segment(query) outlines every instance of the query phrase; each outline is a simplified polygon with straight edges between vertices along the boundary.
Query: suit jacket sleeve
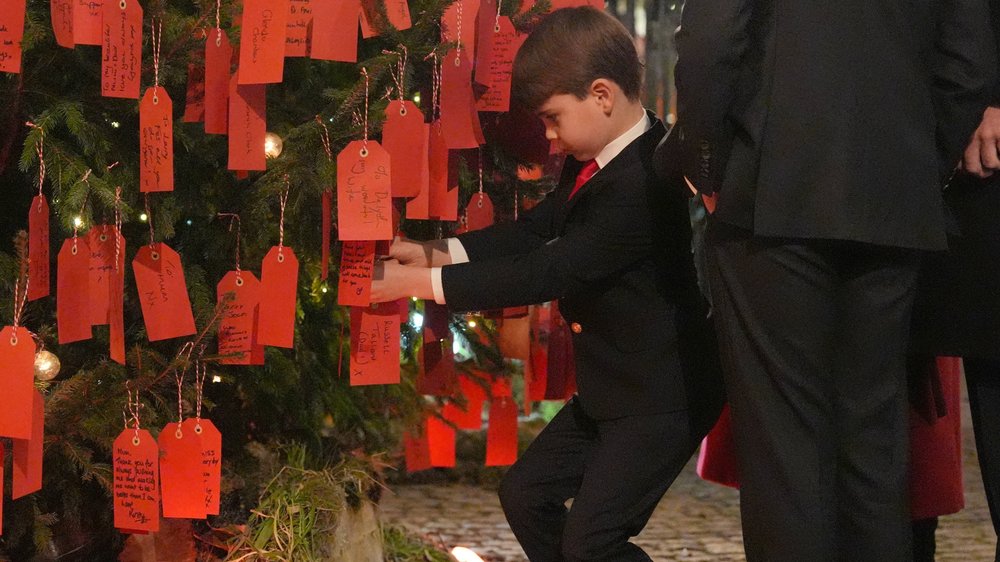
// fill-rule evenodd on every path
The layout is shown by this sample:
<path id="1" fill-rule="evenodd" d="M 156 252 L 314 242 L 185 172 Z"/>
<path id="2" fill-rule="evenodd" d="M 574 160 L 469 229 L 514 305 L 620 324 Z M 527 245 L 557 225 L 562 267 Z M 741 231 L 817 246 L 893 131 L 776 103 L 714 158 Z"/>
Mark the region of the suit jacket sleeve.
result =
<path id="1" fill-rule="evenodd" d="M 525 252 L 538 247 L 549 241 L 554 235 L 552 228 L 554 218 L 555 202 L 554 192 L 530 210 L 521 214 L 517 221 L 497 224 L 486 228 L 462 234 L 457 237 L 462 244 L 471 262 Z"/>

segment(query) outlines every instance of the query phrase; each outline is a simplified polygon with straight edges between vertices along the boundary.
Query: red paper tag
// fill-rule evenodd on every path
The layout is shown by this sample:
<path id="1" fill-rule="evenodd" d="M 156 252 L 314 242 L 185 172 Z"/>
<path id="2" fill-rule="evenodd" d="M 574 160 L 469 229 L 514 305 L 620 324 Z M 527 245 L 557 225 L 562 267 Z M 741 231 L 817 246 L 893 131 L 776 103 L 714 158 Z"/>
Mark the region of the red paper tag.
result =
<path id="1" fill-rule="evenodd" d="M 74 6 L 73 29 L 73 37 L 75 45 L 102 45 L 102 27 L 103 9 L 105 0 L 72 0 Z M 114 0 L 107 0 L 110 4 Z"/>
<path id="2" fill-rule="evenodd" d="M 116 528 L 129 532 L 155 532 L 159 530 L 160 493 L 159 478 L 159 462 L 160 452 L 154 439 L 146 430 L 125 429 L 114 441 L 113 452 L 113 474 L 114 524 Z"/>
<path id="3" fill-rule="evenodd" d="M 260 345 L 292 348 L 294 343 L 297 295 L 297 286 L 299 263 L 292 248 L 285 246 L 272 248 L 263 260 L 261 279 L 261 297 L 257 330 L 257 341 Z"/>
<path id="4" fill-rule="evenodd" d="M 0 536 L 2 536 L 3 528 L 3 506 L 4 488 L 5 478 L 4 469 L 6 462 L 0 464 Z M 6 452 L 4 442 L 0 439 L 0 458 L 6 458 Z"/>
<path id="5" fill-rule="evenodd" d="M 430 218 L 429 211 L 430 168 L 429 143 L 429 138 L 431 129 L 431 125 L 423 122 L 418 138 L 422 139 L 423 149 L 424 156 L 421 161 L 416 165 L 420 167 L 420 190 L 415 196 L 407 201 L 406 208 L 406 215 L 408 219 L 426 220 Z"/>
<path id="6" fill-rule="evenodd" d="M 447 146 L 452 149 L 475 148 L 480 145 L 481 131 L 477 132 L 480 126 L 475 108 L 475 101 L 472 86 L 472 63 L 463 55 L 459 57 L 454 49 L 445 54 L 442 64 L 442 80 L 440 94 L 440 118 Z"/>
<path id="7" fill-rule="evenodd" d="M 149 341 L 156 341 L 196 334 L 196 330 L 180 257 L 177 253 L 164 243 L 158 243 L 153 245 L 144 245 L 138 251 L 133 261 L 133 268 L 139 297 Z"/>
<path id="8" fill-rule="evenodd" d="M 512 385 L 511 381 L 509 377 L 498 376 L 493 378 L 490 391 L 490 397 L 493 399 L 504 397 L 510 398 L 513 396 Z"/>
<path id="9" fill-rule="evenodd" d="M 89 279 L 90 253 L 85 237 L 65 239 L 57 259 L 57 320 L 60 345 L 92 338 L 89 301 Z"/>
<path id="10" fill-rule="evenodd" d="M 476 106 L 479 111 L 507 112 L 510 108 L 510 102 L 512 71 L 513 60 L 521 45 L 528 36 L 517 33 L 508 16 L 501 16 L 498 21 L 499 31 L 489 30 L 491 40 L 488 43 L 489 51 L 484 54 L 487 60 L 480 62 L 481 66 L 476 67 L 476 81 L 486 86 L 486 90 L 478 100 Z"/>
<path id="11" fill-rule="evenodd" d="M 120 239 L 120 250 L 118 269 L 111 271 L 109 306 L 109 319 L 110 323 L 109 332 L 110 358 L 123 366 L 126 362 L 123 309 L 124 294 L 125 258 L 125 239 L 119 235 Z"/>
<path id="12" fill-rule="evenodd" d="M 452 396 L 457 390 L 457 374 L 452 346 L 451 338 L 433 342 L 426 342 L 420 351 L 420 369 L 416 383 L 416 389 L 419 394 L 444 397 Z"/>
<path id="13" fill-rule="evenodd" d="M 321 246 L 321 280 L 326 281 L 329 275 L 330 247 L 330 241 L 332 230 L 332 190 L 326 188 L 321 195 L 321 210 L 322 214 L 321 223 L 321 233 L 322 237 Z"/>
<path id="14" fill-rule="evenodd" d="M 466 225 L 468 231 L 472 231 L 482 229 L 492 225 L 494 222 L 494 207 L 490 198 L 486 193 L 477 193 L 472 196 L 466 208 Z"/>
<path id="15" fill-rule="evenodd" d="M 205 87 L 204 78 L 204 65 L 191 63 L 188 66 L 188 77 L 185 101 L 185 110 L 182 118 L 183 122 L 188 123 L 200 122 L 204 120 Z M 192 56 L 198 56 L 198 53 L 192 53 Z"/>
<path id="16" fill-rule="evenodd" d="M 285 57 L 306 57 L 309 50 L 309 43 L 312 27 L 312 13 L 311 0 L 289 0 L 289 15 L 287 23 L 285 46 Z"/>
<path id="17" fill-rule="evenodd" d="M 198 435 L 201 449 L 200 456 L 203 487 L 203 505 L 206 515 L 219 515 L 221 480 L 222 445 L 221 434 L 211 420 L 190 418 L 183 421 L 181 427 L 185 436 L 192 434 Z"/>
<path id="18" fill-rule="evenodd" d="M 89 258 L 88 277 L 89 281 L 88 316 L 91 325 L 104 325 L 110 323 L 110 312 L 111 284 L 115 270 L 114 264 L 116 247 L 114 228 L 107 225 L 96 225 L 86 235 L 87 247 L 89 251 Z"/>
<path id="19" fill-rule="evenodd" d="M 0 72 L 20 73 L 22 54 L 21 42 L 24 29 L 26 0 L 5 0 L 0 6 Z"/>
<path id="20" fill-rule="evenodd" d="M 285 46 L 289 11 L 288 0 L 244 0 L 240 53 L 239 84 L 254 84 L 281 83 L 283 75 Z"/>
<path id="21" fill-rule="evenodd" d="M 137 0 L 108 0 L 103 5 L 102 42 L 102 95 L 107 97 L 139 99 L 142 50 L 142 25 L 143 9 Z M 75 28 L 78 44 L 80 31 L 79 20 Z"/>
<path id="22" fill-rule="evenodd" d="M 160 452 L 160 470 L 163 516 L 169 518 L 181 518 L 204 519 L 206 515 L 204 491 L 198 484 L 203 481 L 202 452 L 201 437 L 193 431 L 186 431 L 182 425 L 177 423 L 167 423 L 159 435 L 158 441 Z"/>
<path id="23" fill-rule="evenodd" d="M 50 11 L 52 28 L 57 44 L 62 47 L 71 48 L 75 47 L 74 36 L 74 5 L 77 0 L 50 0 Z"/>
<path id="24" fill-rule="evenodd" d="M 312 35 L 310 50 L 310 55 L 312 59 L 347 62 L 357 62 L 358 24 L 361 11 L 361 0 L 313 0 L 313 29 L 322 31 Z"/>
<path id="25" fill-rule="evenodd" d="M 12 499 L 16 499 L 40 490 L 42 486 L 42 472 L 44 433 L 44 415 L 45 399 L 38 390 L 33 390 L 31 401 L 32 406 L 31 417 L 31 436 L 28 440 L 13 439 L 13 472 Z"/>
<path id="26" fill-rule="evenodd" d="M 409 29 L 412 25 L 407 0 L 364 0 L 362 4 L 361 17 L 361 28 L 363 37 L 368 38 L 379 35 L 381 30 L 386 28 L 385 22 L 378 10 L 377 2 L 384 2 L 389 23 L 399 31 Z"/>
<path id="27" fill-rule="evenodd" d="M 229 99 L 229 151 L 228 170 L 266 170 L 266 164 L 264 148 L 266 131 L 266 86 L 262 84 L 238 85 L 235 74 L 231 81 Z"/>
<path id="28" fill-rule="evenodd" d="M 153 192 L 174 191 L 173 147 L 173 127 L 172 102 L 165 88 L 147 88 L 140 104 L 140 192 Z"/>
<path id="29" fill-rule="evenodd" d="M 423 339 L 425 344 L 451 338 L 449 323 L 452 315 L 447 307 L 432 301 L 424 301 L 424 316 L 422 328 L 423 334 Z"/>
<path id="30" fill-rule="evenodd" d="M 482 406 L 486 398 L 486 390 L 467 375 L 459 375 L 460 393 L 464 401 L 464 407 L 456 402 L 450 402 L 444 407 L 443 414 L 445 419 L 455 424 L 459 429 L 472 430 L 479 430 L 482 425 Z"/>
<path id="31" fill-rule="evenodd" d="M 430 459 L 432 467 L 455 467 L 455 462 L 456 437 L 455 429 L 444 421 L 435 416 L 428 415 L 426 419 L 427 436 L 430 452 Z"/>
<path id="32" fill-rule="evenodd" d="M 217 285 L 217 298 L 220 303 L 231 293 L 233 298 L 226 301 L 218 329 L 218 354 L 229 357 L 220 360 L 220 364 L 239 365 L 253 365 L 253 353 L 258 346 L 256 333 L 260 294 L 260 283 L 251 271 L 233 271 L 228 272 Z"/>
<path id="33" fill-rule="evenodd" d="M 228 121 L 230 82 L 231 75 L 230 71 L 233 51 L 226 33 L 220 29 L 213 29 L 208 32 L 205 49 L 205 134 L 227 134 L 229 125 Z"/>
<path id="34" fill-rule="evenodd" d="M 8 437 L 16 439 L 30 439 L 32 435 L 32 398 L 34 390 L 34 359 L 36 347 L 30 332 L 24 327 L 15 328 L 8 326 L 0 330 L 0 396 L 3 396 L 3 406 L 0 410 L 0 437 Z"/>
<path id="35" fill-rule="evenodd" d="M 29 211 L 28 219 L 29 227 L 29 268 L 27 297 L 29 302 L 50 295 L 50 243 L 49 230 L 50 213 L 46 198 L 42 194 L 33 198 Z"/>
<path id="36" fill-rule="evenodd" d="M 347 241 L 342 244 L 338 288 L 338 305 L 355 306 L 365 307 L 370 304 L 370 295 L 375 249 L 375 241 Z"/>
<path id="37" fill-rule="evenodd" d="M 448 6 L 442 16 L 441 25 L 441 43 L 448 43 L 458 41 L 462 43 L 462 56 L 468 59 L 471 64 L 475 43 L 475 27 L 480 7 L 480 0 L 458 0 Z M 462 32 L 460 37 L 459 30 Z"/>
<path id="38" fill-rule="evenodd" d="M 513 464 L 517 459 L 517 406 L 513 399 L 501 398 L 491 402 L 487 435 L 486 466 L 507 466 Z"/>
<path id="39" fill-rule="evenodd" d="M 391 194 L 390 155 L 376 141 L 368 141 L 366 146 L 363 141 L 352 141 L 337 156 L 338 192 L 338 239 L 343 240 L 391 240 L 393 236 Z"/>
<path id="40" fill-rule="evenodd" d="M 404 445 L 406 468 L 408 473 L 416 472 L 433 468 L 431 464 L 429 443 L 423 427 L 420 432 L 416 434 L 408 432 L 404 433 Z"/>
<path id="41" fill-rule="evenodd" d="M 383 126 L 383 145 L 390 156 L 393 170 L 392 179 L 392 197 L 415 197 L 427 188 L 427 140 L 423 115 L 413 102 L 394 100 L 389 102 L 385 112 L 386 120 Z"/>
<path id="42" fill-rule="evenodd" d="M 444 135 L 444 130 L 439 120 L 430 124 L 428 148 L 429 171 L 428 194 L 428 210 L 430 217 L 448 221 L 457 220 L 458 195 L 457 174 L 452 178 L 450 171 L 450 156 Z"/>
<path id="43" fill-rule="evenodd" d="M 395 302 L 381 304 L 372 308 L 351 307 L 350 376 L 351 386 L 380 384 L 397 384 L 400 380 L 400 323 L 398 307 Z"/>

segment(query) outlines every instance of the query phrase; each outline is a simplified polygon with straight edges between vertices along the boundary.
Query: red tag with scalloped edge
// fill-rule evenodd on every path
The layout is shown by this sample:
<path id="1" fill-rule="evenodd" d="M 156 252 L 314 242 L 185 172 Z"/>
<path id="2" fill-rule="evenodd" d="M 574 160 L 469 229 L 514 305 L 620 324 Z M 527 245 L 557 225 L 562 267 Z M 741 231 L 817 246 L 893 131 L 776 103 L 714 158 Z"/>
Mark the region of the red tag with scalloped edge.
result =
<path id="1" fill-rule="evenodd" d="M 235 74 L 230 83 L 229 106 L 228 170 L 266 170 L 265 144 L 266 126 L 266 84 L 254 84 L 242 85 L 237 83 Z"/>
<path id="2" fill-rule="evenodd" d="M 244 0 L 240 52 L 239 85 L 254 84 L 281 83 L 283 75 L 287 24 L 289 13 L 288 0 Z"/>
<path id="3" fill-rule="evenodd" d="M 185 100 L 184 112 L 181 120 L 186 123 L 202 122 L 204 118 L 205 88 L 204 77 L 204 66 L 201 60 L 199 64 L 189 63 L 188 68 L 188 76 Z M 204 53 L 192 52 L 192 57 L 203 58 Z"/>
<path id="4" fill-rule="evenodd" d="M 428 414 L 426 418 L 427 437 L 430 451 L 430 459 L 432 467 L 454 467 L 456 458 L 456 433 L 454 428 L 436 416 Z"/>
<path id="5" fill-rule="evenodd" d="M 287 246 L 282 247 L 274 246 L 266 255 L 262 264 L 259 315 L 257 326 L 257 341 L 258 345 L 292 348 L 294 343 L 297 296 L 297 286 L 299 263 L 292 248 Z"/>
<path id="6" fill-rule="evenodd" d="M 66 238 L 57 258 L 57 322 L 60 345 L 92 338 L 89 298 L 89 281 L 90 253 L 86 237 Z"/>
<path id="7" fill-rule="evenodd" d="M 202 453 L 201 438 L 195 431 L 186 431 L 182 424 L 174 422 L 165 424 L 159 435 L 161 493 L 163 516 L 167 518 L 205 519 L 206 514 L 204 489 L 196 484 L 203 481 Z"/>
<path id="8" fill-rule="evenodd" d="M 430 456 L 430 450 L 425 428 L 419 428 L 419 433 L 405 432 L 403 437 L 406 468 L 407 474 L 432 468 Z"/>
<path id="9" fill-rule="evenodd" d="M 158 243 L 151 245 L 143 245 L 138 251 L 133 261 L 134 275 L 149 341 L 154 341 L 192 335 L 196 333 L 196 329 L 180 256 L 166 244 Z"/>
<path id="10" fill-rule="evenodd" d="M 313 30 L 320 29 L 322 33 L 313 33 L 310 49 L 310 55 L 311 59 L 347 62 L 357 62 L 357 53 L 359 18 L 362 10 L 361 5 L 361 0 L 313 0 Z"/>
<path id="11" fill-rule="evenodd" d="M 321 199 L 321 234 L 322 238 L 321 243 L 321 280 L 326 281 L 329 275 L 330 249 L 330 242 L 332 231 L 332 190 L 326 189 L 322 192 Z"/>
<path id="12" fill-rule="evenodd" d="M 528 35 L 518 34 L 508 16 L 501 16 L 497 21 L 498 30 L 491 27 L 489 31 L 488 51 L 484 54 L 486 60 L 477 65 L 476 72 L 476 81 L 486 86 L 486 90 L 479 98 L 476 103 L 477 111 L 507 112 L 510 108 L 513 59 Z"/>
<path id="13" fill-rule="evenodd" d="M 114 526 L 126 533 L 140 533 L 155 532 L 159 530 L 160 494 L 159 480 L 160 476 L 159 464 L 160 452 L 156 442 L 146 429 L 137 430 L 129 428 L 122 431 L 115 440 L 113 446 L 113 482 Z"/>
<path id="14" fill-rule="evenodd" d="M 220 29 L 213 29 L 208 31 L 205 47 L 205 134 L 228 134 L 229 128 L 228 118 L 231 72 L 230 73 L 233 50 L 225 31 Z"/>
<path id="15" fill-rule="evenodd" d="M 29 302 L 50 295 L 50 212 L 45 195 L 38 195 L 33 198 L 28 214 L 29 232 L 28 248 L 29 252 L 29 268 L 27 296 Z"/>
<path id="16" fill-rule="evenodd" d="M 409 29 L 412 24 L 407 0 L 362 0 L 361 23 L 362 37 L 367 38 L 377 36 L 386 26 L 384 20 L 378 12 L 378 8 L 375 4 L 380 1 L 384 2 L 388 22 L 399 31 Z"/>
<path id="17" fill-rule="evenodd" d="M 492 225 L 494 222 L 494 206 L 489 196 L 485 193 L 475 193 L 471 198 L 466 208 L 466 227 L 468 231 L 472 231 L 482 229 Z"/>
<path id="18" fill-rule="evenodd" d="M 42 486 L 42 472 L 44 433 L 44 413 L 45 401 L 43 396 L 37 389 L 33 389 L 31 400 L 31 434 L 29 439 L 13 439 L 13 464 L 12 499 L 16 499 L 40 490 Z"/>
<path id="19" fill-rule="evenodd" d="M 137 0 L 107 0 L 103 7 L 102 35 L 101 39 L 102 51 L 102 70 L 101 93 L 104 97 L 139 99 L 142 61 L 142 52 L 143 8 Z M 75 31 L 80 29 L 77 24 Z"/>
<path id="20" fill-rule="evenodd" d="M 207 515 L 219 515 L 221 482 L 222 445 L 221 434 L 212 421 L 205 418 L 188 418 L 182 422 L 181 427 L 185 435 L 193 433 L 199 436 L 202 487 L 203 497 L 203 506 Z"/>
<path id="21" fill-rule="evenodd" d="M 423 114 L 412 101 L 391 100 L 385 110 L 386 120 L 383 126 L 382 143 L 390 156 L 393 172 L 391 180 L 392 190 L 392 197 L 415 197 L 427 188 L 427 139 Z"/>
<path id="22" fill-rule="evenodd" d="M 312 0 L 289 0 L 289 14 L 288 18 L 285 45 L 284 57 L 304 57 L 308 55 L 312 24 Z"/>
<path id="23" fill-rule="evenodd" d="M 65 48 L 72 48 L 75 46 L 74 37 L 74 8 L 75 0 L 50 0 L 50 15 L 52 29 L 58 45 Z"/>
<path id="24" fill-rule="evenodd" d="M 256 331 L 260 297 L 260 283 L 252 272 L 244 270 L 240 272 L 232 271 L 228 272 L 217 285 L 217 298 L 219 303 L 225 302 L 218 330 L 218 354 L 226 357 L 219 360 L 220 364 L 237 365 L 247 365 L 254 364 L 253 353 L 258 346 Z"/>
<path id="25" fill-rule="evenodd" d="M 370 296 L 375 250 L 375 241 L 346 241 L 342 244 L 341 253 L 341 260 L 339 273 L 337 301 L 339 305 L 367 307 L 370 303 Z"/>
<path id="26" fill-rule="evenodd" d="M 343 240 L 391 240 L 393 236 L 390 156 L 377 141 L 352 141 L 337 155 L 338 223 L 338 239 Z"/>
<path id="27" fill-rule="evenodd" d="M 140 130 L 140 192 L 156 192 L 173 191 L 174 185 L 173 112 L 172 102 L 165 88 L 147 88 L 140 104 L 139 112 Z"/>
<path id="28" fill-rule="evenodd" d="M 72 0 L 74 6 L 73 11 L 73 37 L 75 45 L 102 45 L 102 29 L 103 9 L 105 0 Z M 119 3 L 112 0 L 106 1 L 110 2 Z"/>
<path id="29" fill-rule="evenodd" d="M 0 437 L 8 437 L 16 439 L 30 439 L 32 435 L 32 399 L 34 375 L 34 359 L 36 347 L 30 331 L 23 327 L 6 326 L 0 332 L 0 396 L 3 396 L 3 406 L 0 410 Z"/>
<path id="30" fill-rule="evenodd" d="M 400 380 L 400 320 L 397 302 L 389 302 L 366 308 L 351 307 L 350 370 L 350 381 L 352 386 L 383 384 L 397 384 Z"/>
<path id="31" fill-rule="evenodd" d="M 21 43 L 23 36 L 25 17 L 26 0 L 5 0 L 0 6 L 0 72 L 19 73 L 21 69 L 22 49 Z"/>
<path id="32" fill-rule="evenodd" d="M 428 147 L 428 168 L 429 172 L 428 193 L 428 213 L 431 218 L 448 221 L 458 220 L 458 174 L 451 174 L 452 158 L 447 146 L 443 128 L 439 120 L 430 124 Z"/>
<path id="33" fill-rule="evenodd" d="M 517 459 L 517 405 L 513 399 L 504 397 L 491 401 L 487 434 L 486 466 L 507 466 L 513 464 Z"/>
<path id="34" fill-rule="evenodd" d="M 440 98 L 440 118 L 447 147 L 451 149 L 478 148 L 481 144 L 480 139 L 482 135 L 477 114 L 475 108 L 476 104 L 472 87 L 472 63 L 463 55 L 458 55 L 453 48 L 443 58 L 442 64 Z"/>

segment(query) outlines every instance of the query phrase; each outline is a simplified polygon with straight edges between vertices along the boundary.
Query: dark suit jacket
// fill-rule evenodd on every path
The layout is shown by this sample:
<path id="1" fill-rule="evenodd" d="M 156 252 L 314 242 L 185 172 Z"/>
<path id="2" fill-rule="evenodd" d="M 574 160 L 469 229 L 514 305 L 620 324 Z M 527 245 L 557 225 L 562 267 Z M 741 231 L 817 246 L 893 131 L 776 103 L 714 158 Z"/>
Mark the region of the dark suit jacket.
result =
<path id="1" fill-rule="evenodd" d="M 813 0 L 691 0 L 685 5 L 677 41 L 678 126 L 673 130 L 676 153 L 668 157 L 704 193 L 719 192 L 716 217 L 764 236 L 852 240 L 890 246 L 937 249 L 945 246 L 944 215 L 940 192 L 942 174 L 952 171 L 986 103 L 996 65 L 986 0 L 863 0 L 847 2 Z"/>
<path id="2" fill-rule="evenodd" d="M 587 414 L 599 419 L 681 410 L 701 399 L 718 398 L 720 385 L 714 339 L 705 317 L 705 308 L 697 290 L 690 247 L 690 227 L 684 195 L 664 188 L 650 169 L 652 152 L 665 132 L 663 125 L 650 114 L 655 126 L 633 142 L 588 181 L 571 199 L 567 200 L 581 163 L 568 158 L 558 188 L 518 221 L 460 235 L 471 262 L 443 267 L 443 289 L 448 306 L 454 310 L 489 309 L 559 300 L 561 313 L 572 327 L 579 400 Z"/>

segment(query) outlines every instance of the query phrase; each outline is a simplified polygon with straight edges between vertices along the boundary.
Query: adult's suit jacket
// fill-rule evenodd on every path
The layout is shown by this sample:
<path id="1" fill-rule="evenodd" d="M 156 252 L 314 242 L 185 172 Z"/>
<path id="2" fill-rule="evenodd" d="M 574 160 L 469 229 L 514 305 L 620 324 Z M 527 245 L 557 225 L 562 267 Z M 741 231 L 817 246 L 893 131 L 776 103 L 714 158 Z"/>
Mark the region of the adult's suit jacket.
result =
<path id="1" fill-rule="evenodd" d="M 953 169 L 986 104 L 996 64 L 986 0 L 688 0 L 677 36 L 678 124 L 671 133 L 673 171 L 687 176 L 701 192 L 719 192 L 716 218 L 765 236 L 851 240 L 898 247 L 937 249 L 945 247 L 944 211 L 940 193 L 942 178 Z"/>
<path id="2" fill-rule="evenodd" d="M 560 311 L 572 330 L 579 403 L 595 420 L 674 411 L 718 400 L 721 386 L 714 336 L 705 317 L 705 307 L 697 290 L 690 246 L 690 227 L 684 194 L 664 188 L 651 169 L 651 155 L 666 130 L 650 113 L 654 125 L 602 168 L 570 199 L 570 193 L 581 164 L 569 157 L 557 188 L 516 222 L 501 224 L 458 236 L 471 261 L 442 268 L 443 291 L 449 307 L 456 310 L 490 309 L 559 300 Z"/>

